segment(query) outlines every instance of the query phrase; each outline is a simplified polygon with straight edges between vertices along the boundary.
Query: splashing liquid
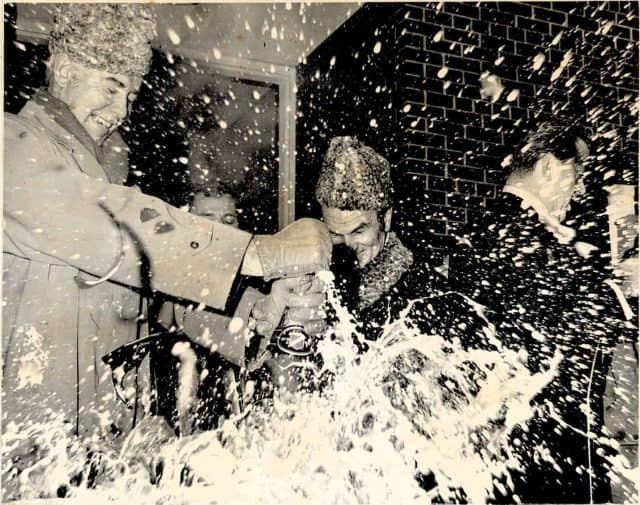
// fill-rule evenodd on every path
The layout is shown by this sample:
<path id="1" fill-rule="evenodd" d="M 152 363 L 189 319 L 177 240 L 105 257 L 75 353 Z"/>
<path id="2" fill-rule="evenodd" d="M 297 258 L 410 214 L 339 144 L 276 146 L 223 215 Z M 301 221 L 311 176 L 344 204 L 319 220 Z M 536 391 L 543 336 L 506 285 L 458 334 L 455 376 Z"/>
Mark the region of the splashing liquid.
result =
<path id="1" fill-rule="evenodd" d="M 306 503 L 311 504 L 424 503 L 432 500 L 485 502 L 492 497 L 494 486 L 509 485 L 509 469 L 519 469 L 519 462 L 511 449 L 509 435 L 515 426 L 526 422 L 534 414 L 529 402 L 555 375 L 560 356 L 554 356 L 547 371 L 533 374 L 525 367 L 526 356 L 498 345 L 488 321 L 485 333 L 497 350 L 470 349 L 436 335 L 422 335 L 409 320 L 410 304 L 397 320 L 385 323 L 381 336 L 375 342 L 358 332 L 358 324 L 339 301 L 330 272 L 319 273 L 328 286 L 328 302 L 339 320 L 317 347 L 323 364 L 316 376 L 329 384 L 283 402 L 277 395 L 271 401 L 248 406 L 238 417 L 226 420 L 220 429 L 168 441 L 142 452 L 152 453 L 151 464 L 126 460 L 114 450 L 80 442 L 62 427 L 32 425 L 29 431 L 11 430 L 5 435 L 3 473 L 9 472 L 13 498 L 69 496 L 81 503 L 102 499 L 158 503 Z M 31 457 L 16 464 L 10 453 L 25 442 L 33 446 Z M 354 339 L 366 342 L 370 350 L 359 355 Z M 421 487 L 419 480 L 427 475 L 433 484 Z M 469 302 L 483 319 L 482 306 Z"/>

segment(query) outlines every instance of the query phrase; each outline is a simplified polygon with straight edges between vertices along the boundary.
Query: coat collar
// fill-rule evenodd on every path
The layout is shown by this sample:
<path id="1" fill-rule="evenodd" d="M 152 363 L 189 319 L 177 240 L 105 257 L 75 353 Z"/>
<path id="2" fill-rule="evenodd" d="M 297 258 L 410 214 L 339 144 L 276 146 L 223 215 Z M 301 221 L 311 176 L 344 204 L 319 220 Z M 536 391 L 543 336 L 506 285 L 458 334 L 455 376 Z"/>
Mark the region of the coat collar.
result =
<path id="1" fill-rule="evenodd" d="M 525 209 L 532 208 L 537 214 L 540 220 L 561 244 L 569 244 L 575 239 L 576 235 L 575 230 L 567 226 L 562 225 L 558 218 L 552 215 L 542 201 L 535 195 L 522 188 L 507 184 L 503 187 L 503 192 L 511 194 L 521 199 L 521 208 Z"/>
<path id="2" fill-rule="evenodd" d="M 55 98 L 45 90 L 39 90 L 20 112 L 21 116 L 30 117 L 36 120 L 44 127 L 55 142 L 72 152 L 81 170 L 91 176 L 102 179 L 106 177 L 109 182 L 117 184 L 124 184 L 128 173 L 128 148 L 116 130 L 101 147 L 97 145 L 78 121 L 65 103 Z"/>
<path id="3" fill-rule="evenodd" d="M 33 97 L 34 102 L 44 108 L 45 113 L 52 117 L 54 121 L 68 132 L 89 151 L 100 164 L 102 164 L 103 158 L 102 148 L 93 140 L 66 104 L 43 89 L 39 89 Z"/>
<path id="4" fill-rule="evenodd" d="M 414 258 L 412 252 L 404 246 L 397 236 L 392 231 L 387 236 L 387 240 L 382 250 L 376 258 L 368 265 L 362 271 L 359 289 L 359 309 L 363 310 L 376 302 L 379 298 L 390 290 L 399 280 L 406 271 L 412 266 Z"/>

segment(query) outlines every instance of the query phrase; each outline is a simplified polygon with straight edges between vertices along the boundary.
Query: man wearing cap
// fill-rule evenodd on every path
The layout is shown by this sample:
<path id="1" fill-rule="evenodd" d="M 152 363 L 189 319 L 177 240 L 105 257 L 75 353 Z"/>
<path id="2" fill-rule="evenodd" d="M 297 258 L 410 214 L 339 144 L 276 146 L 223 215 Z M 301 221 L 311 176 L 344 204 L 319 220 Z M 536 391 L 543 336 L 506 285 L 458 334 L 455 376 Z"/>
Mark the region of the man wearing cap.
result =
<path id="1" fill-rule="evenodd" d="M 339 292 L 359 323 L 361 333 L 369 341 L 377 340 L 386 327 L 404 317 L 404 321 L 419 329 L 423 338 L 439 335 L 443 347 L 455 341 L 465 349 L 495 349 L 487 336 L 487 324 L 470 300 L 456 293 L 448 292 L 446 278 L 437 272 L 426 250 L 409 250 L 392 230 L 392 184 L 389 161 L 353 137 L 335 137 L 331 142 L 324 159 L 316 189 L 316 199 L 321 204 L 323 218 L 331 234 L 334 245 L 343 246 L 355 254 L 355 262 L 345 261 L 346 252 L 334 251 L 334 271 Z M 441 370 L 436 392 L 428 392 L 433 398 L 426 396 L 424 385 L 416 386 L 411 375 L 429 374 L 429 357 L 409 351 L 401 354 L 385 379 L 385 393 L 392 405 L 408 417 L 422 434 L 420 420 L 429 416 L 429 406 L 435 398 L 443 398 L 443 404 L 455 405 L 472 400 L 464 391 L 479 391 L 475 371 L 471 367 L 464 379 Z M 432 475 L 419 477 L 421 487 L 431 489 L 436 483 Z M 359 350 L 366 351 L 371 342 L 358 341 Z"/>
<path id="2" fill-rule="evenodd" d="M 443 294 L 446 284 L 446 279 L 436 271 L 427 250 L 410 251 L 392 229 L 392 186 L 389 161 L 353 137 L 337 137 L 332 140 L 325 156 L 316 189 L 316 199 L 321 204 L 323 219 L 330 232 L 334 246 L 343 247 L 355 255 L 355 262 L 344 261 L 349 254 L 335 253 L 334 269 L 345 301 L 363 325 L 366 338 L 376 339 L 385 321 L 396 318 L 412 299 L 435 297 L 430 303 L 457 306 L 459 311 L 448 310 L 438 318 L 420 318 L 421 327 L 426 331 L 435 331 L 448 336 L 456 329 L 451 318 L 464 317 L 478 329 L 480 323 L 467 311 L 468 307 L 462 298 Z M 420 307 L 416 306 L 413 315 L 419 318 Z"/>
<path id="3" fill-rule="evenodd" d="M 449 281 L 452 289 L 466 294 L 487 307 L 487 314 L 503 339 L 526 352 L 528 367 L 534 371 L 547 368 L 554 353 L 562 353 L 556 376 L 535 399 L 536 414 L 527 424 L 513 433 L 514 453 L 521 468 L 512 475 L 513 483 L 505 483 L 509 501 L 556 503 L 608 502 L 608 488 L 602 455 L 607 448 L 602 443 L 602 400 L 610 350 L 629 329 L 625 324 L 614 293 L 606 284 L 607 274 L 599 271 L 588 255 L 598 254 L 594 247 L 576 240 L 576 231 L 563 223 L 572 198 L 581 187 L 582 164 L 589 154 L 584 134 L 574 123 L 557 119 L 536 125 L 513 156 L 503 191 L 480 221 L 474 224 L 464 245 L 456 249 L 450 258 Z"/>
<path id="4" fill-rule="evenodd" d="M 3 294 L 3 431 L 14 434 L 27 427 L 59 418 L 75 433 L 84 436 L 122 433 L 131 427 L 136 409 L 126 412 L 119 405 L 112 391 L 110 369 L 102 363 L 102 356 L 146 331 L 138 317 L 143 306 L 139 293 L 150 289 L 224 311 L 238 273 L 271 279 L 311 273 L 327 265 L 332 247 L 324 226 L 313 220 L 298 221 L 273 236 L 255 236 L 180 210 L 123 184 L 127 175 L 127 149 L 116 129 L 126 118 L 151 59 L 150 41 L 155 35 L 155 18 L 150 8 L 141 4 L 72 4 L 59 6 L 49 43 L 48 90 L 39 90 L 17 115 L 5 114 Z M 244 337 L 225 345 L 245 347 Z"/>

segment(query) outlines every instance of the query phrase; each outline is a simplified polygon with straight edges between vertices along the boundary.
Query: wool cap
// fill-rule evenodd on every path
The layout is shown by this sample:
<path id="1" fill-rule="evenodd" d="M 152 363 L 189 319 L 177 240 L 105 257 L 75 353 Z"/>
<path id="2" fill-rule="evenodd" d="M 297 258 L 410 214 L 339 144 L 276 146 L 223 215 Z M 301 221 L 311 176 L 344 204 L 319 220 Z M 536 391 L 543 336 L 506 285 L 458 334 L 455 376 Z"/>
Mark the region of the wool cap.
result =
<path id="1" fill-rule="evenodd" d="M 54 28 L 50 35 L 49 46 L 51 55 L 65 53 L 79 63 L 91 68 L 122 75 L 144 76 L 148 71 L 152 54 L 150 44 L 156 33 L 156 17 L 151 7 L 141 4 L 74 4 L 60 4 L 56 9 Z"/>
<path id="2" fill-rule="evenodd" d="M 390 207 L 392 187 L 389 163 L 386 159 L 354 137 L 345 136 L 333 138 L 324 159 L 319 179 L 316 188 L 316 199 L 323 206 L 348 210 L 382 210 Z"/>

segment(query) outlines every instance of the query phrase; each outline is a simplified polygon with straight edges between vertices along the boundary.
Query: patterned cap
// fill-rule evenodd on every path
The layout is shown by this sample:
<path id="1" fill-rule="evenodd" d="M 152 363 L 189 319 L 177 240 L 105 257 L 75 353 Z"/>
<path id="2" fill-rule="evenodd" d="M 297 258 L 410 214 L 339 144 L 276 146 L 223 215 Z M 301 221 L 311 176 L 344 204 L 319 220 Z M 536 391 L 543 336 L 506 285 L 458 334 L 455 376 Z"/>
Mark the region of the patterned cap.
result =
<path id="1" fill-rule="evenodd" d="M 325 157 L 316 189 L 316 199 L 323 206 L 348 210 L 381 210 L 390 207 L 390 200 L 392 189 L 389 163 L 386 159 L 353 137 L 333 137 Z"/>
<path id="2" fill-rule="evenodd" d="M 49 39 L 49 47 L 51 55 L 65 53 L 78 62 L 88 67 L 116 74 L 142 76 L 147 73 L 152 55 L 150 44 L 156 33 L 156 18 L 151 8 L 142 4 L 74 4 L 61 4 L 56 8 L 55 25 Z"/>

